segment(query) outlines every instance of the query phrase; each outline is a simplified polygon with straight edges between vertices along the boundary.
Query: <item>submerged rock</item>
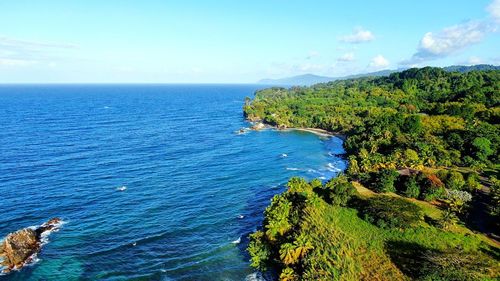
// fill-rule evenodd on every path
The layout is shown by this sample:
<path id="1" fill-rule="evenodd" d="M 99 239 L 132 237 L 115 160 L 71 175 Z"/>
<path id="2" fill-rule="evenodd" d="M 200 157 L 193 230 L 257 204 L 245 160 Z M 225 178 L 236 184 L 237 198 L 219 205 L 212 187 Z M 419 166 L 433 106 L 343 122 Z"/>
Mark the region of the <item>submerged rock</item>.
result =
<path id="1" fill-rule="evenodd" d="M 2 272 L 8 272 L 14 269 L 19 269 L 32 260 L 33 255 L 37 253 L 40 249 L 42 244 L 41 238 L 43 233 L 56 229 L 59 225 L 61 221 L 59 218 L 53 218 L 36 229 L 30 228 L 25 228 L 9 234 L 0 244 L 0 266 L 6 267 Z"/>

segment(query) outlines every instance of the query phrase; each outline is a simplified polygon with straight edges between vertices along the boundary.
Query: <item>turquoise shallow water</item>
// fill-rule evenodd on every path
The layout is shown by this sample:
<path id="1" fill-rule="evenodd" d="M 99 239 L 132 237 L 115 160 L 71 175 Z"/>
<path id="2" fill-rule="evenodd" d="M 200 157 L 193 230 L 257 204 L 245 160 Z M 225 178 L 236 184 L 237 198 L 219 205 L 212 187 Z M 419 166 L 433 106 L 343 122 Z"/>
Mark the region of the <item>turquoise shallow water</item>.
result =
<path id="1" fill-rule="evenodd" d="M 344 161 L 336 155 L 343 153 L 341 140 L 337 138 L 322 139 L 310 133 L 265 131 L 237 135 L 233 132 L 249 125 L 242 117 L 242 101 L 260 87 L 253 85 L 87 85 L 49 86 L 34 85 L 30 86 L 0 86 L 0 191 L 1 197 L 0 238 L 17 229 L 40 224 L 54 216 L 63 218 L 65 223 L 61 229 L 50 236 L 35 264 L 0 278 L 7 280 L 248 280 L 252 273 L 245 250 L 247 234 L 260 225 L 263 210 L 273 195 L 280 192 L 289 177 L 296 176 L 330 178 L 345 167 Z"/>

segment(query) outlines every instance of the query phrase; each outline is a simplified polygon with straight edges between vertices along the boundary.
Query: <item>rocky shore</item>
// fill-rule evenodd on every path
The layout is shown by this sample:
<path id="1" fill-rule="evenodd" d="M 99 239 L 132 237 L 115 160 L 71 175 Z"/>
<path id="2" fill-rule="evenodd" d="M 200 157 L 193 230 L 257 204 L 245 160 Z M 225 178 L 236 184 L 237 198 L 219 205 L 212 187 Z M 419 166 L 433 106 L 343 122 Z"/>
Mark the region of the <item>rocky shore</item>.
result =
<path id="1" fill-rule="evenodd" d="M 250 128 L 250 130 L 258 131 L 263 129 L 270 128 L 282 131 L 300 131 L 312 133 L 317 135 L 321 137 L 329 137 L 333 136 L 343 139 L 341 140 L 345 140 L 346 136 L 342 134 L 334 133 L 323 129 L 315 128 L 309 128 L 287 127 L 282 125 L 278 126 L 276 126 L 270 125 L 266 123 L 261 119 L 257 117 L 252 117 L 254 118 L 247 118 L 247 121 L 251 122 L 253 124 Z"/>
<path id="2" fill-rule="evenodd" d="M 36 228 L 25 228 L 12 233 L 8 234 L 3 241 L 0 242 L 0 269 L 3 268 L 2 273 L 7 273 L 13 270 L 22 268 L 25 265 L 31 263 L 35 254 L 39 252 L 42 246 L 42 239 L 44 235 L 58 229 L 62 221 L 58 218 L 53 218 Z"/>

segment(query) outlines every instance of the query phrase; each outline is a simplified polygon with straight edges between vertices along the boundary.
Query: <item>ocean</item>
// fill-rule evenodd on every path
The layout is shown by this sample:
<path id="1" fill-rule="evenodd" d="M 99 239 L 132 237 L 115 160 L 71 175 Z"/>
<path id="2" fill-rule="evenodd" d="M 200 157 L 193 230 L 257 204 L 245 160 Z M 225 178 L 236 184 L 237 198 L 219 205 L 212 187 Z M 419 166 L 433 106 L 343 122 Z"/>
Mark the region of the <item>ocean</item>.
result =
<path id="1" fill-rule="evenodd" d="M 39 225 L 53 217 L 60 217 L 65 222 L 58 232 L 53 232 L 32 265 L 0 277 L 4 280 L 250 280 L 259 277 L 249 265 L 249 257 L 245 251 L 248 235 L 262 223 L 262 213 L 273 195 L 283 191 L 288 178 L 295 176 L 328 179 L 345 168 L 341 139 L 335 138 L 322 138 L 308 132 L 252 131 L 240 135 L 234 132 L 249 125 L 242 116 L 243 98 L 252 94 L 263 85 L 1 85 L 0 94 L 0 237 L 24 227 Z"/>

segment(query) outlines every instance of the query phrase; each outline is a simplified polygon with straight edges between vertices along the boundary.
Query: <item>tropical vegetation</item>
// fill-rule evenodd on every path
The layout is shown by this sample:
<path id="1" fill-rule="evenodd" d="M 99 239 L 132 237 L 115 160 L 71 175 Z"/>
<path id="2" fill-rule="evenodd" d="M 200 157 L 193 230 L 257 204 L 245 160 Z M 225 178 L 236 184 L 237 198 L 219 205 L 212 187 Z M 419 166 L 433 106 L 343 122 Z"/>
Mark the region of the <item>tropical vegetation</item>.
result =
<path id="1" fill-rule="evenodd" d="M 500 132 L 500 71 L 447 72 L 439 68 L 411 69 L 384 77 L 359 78 L 314 85 L 310 87 L 271 88 L 258 91 L 253 99 L 246 99 L 244 113 L 249 120 L 267 123 L 281 129 L 292 127 L 317 128 L 344 135 L 348 168 L 343 175 L 327 182 L 294 178 L 289 181 L 287 191 L 274 197 L 266 212 L 262 228 L 251 235 L 248 249 L 252 259 L 252 266 L 261 270 L 275 270 L 281 280 L 494 280 L 500 273 L 498 240 L 500 216 L 500 183 L 498 179 Z"/>

